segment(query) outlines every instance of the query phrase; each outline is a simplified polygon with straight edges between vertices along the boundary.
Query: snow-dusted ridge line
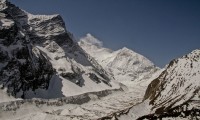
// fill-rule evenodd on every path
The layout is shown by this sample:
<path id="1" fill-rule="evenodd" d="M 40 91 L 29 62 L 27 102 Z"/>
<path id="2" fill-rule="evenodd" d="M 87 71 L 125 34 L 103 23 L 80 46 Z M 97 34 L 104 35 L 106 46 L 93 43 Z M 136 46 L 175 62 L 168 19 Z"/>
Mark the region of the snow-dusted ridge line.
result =
<path id="1" fill-rule="evenodd" d="M 150 84 L 144 99 L 150 98 L 148 99 L 151 99 L 151 104 L 155 103 L 154 107 L 156 108 L 159 106 L 165 106 L 165 108 L 163 108 L 163 110 L 168 107 L 172 108 L 181 104 L 182 104 L 187 101 L 194 97 L 198 92 L 200 87 L 200 83 L 199 79 L 200 75 L 200 50 L 195 50 L 190 53 L 180 58 L 172 60 L 166 69 L 156 80 L 152 81 L 152 84 Z M 159 83 L 157 85 L 153 84 L 155 83 Z M 152 89 L 151 86 L 156 87 Z M 159 92 L 157 93 L 154 92 Z"/>
<path id="2" fill-rule="evenodd" d="M 125 47 L 116 51 L 114 51 L 108 48 L 104 48 L 103 46 L 103 42 L 100 41 L 96 38 L 90 34 L 88 32 L 85 37 L 81 38 L 79 42 L 78 42 L 80 46 L 102 66 L 107 72 L 113 76 L 116 80 L 125 84 L 128 81 L 132 81 L 137 80 L 146 79 L 150 78 L 153 73 L 154 73 L 161 68 L 156 67 L 152 62 L 145 57 Z"/>
<path id="3" fill-rule="evenodd" d="M 200 104 L 200 79 L 199 81 L 200 75 L 200 49 L 196 49 L 198 50 L 194 50 L 190 53 L 179 58 L 172 60 L 161 74 L 149 84 L 145 94 L 144 97 L 143 102 L 131 108 L 128 113 L 123 115 L 123 114 L 117 118 L 120 120 L 124 120 L 124 119 L 128 120 L 135 119 L 141 120 L 146 119 L 181 119 L 186 118 L 186 120 L 193 119 L 199 119 L 200 117 L 199 113 L 200 109 L 199 102 Z M 142 110 L 139 112 L 137 111 Z"/>

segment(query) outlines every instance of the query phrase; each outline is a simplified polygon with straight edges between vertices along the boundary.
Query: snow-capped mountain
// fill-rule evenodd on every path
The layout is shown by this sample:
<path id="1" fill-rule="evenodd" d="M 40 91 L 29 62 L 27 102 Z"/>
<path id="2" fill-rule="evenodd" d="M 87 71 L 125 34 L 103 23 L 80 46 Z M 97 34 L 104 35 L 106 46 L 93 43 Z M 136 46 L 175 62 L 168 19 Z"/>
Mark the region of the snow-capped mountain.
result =
<path id="1" fill-rule="evenodd" d="M 129 119 L 134 119 L 138 118 L 139 120 L 146 119 L 160 119 L 164 118 L 171 119 L 183 119 L 183 118 L 187 120 L 196 119 L 200 119 L 200 113 L 199 115 L 200 109 L 200 54 L 200 50 L 198 49 L 180 58 L 172 60 L 163 72 L 155 79 L 149 84 L 144 97 L 144 101 L 140 104 L 131 108 L 128 113 L 129 114 L 120 116 L 120 119 L 123 120 L 124 118 Z"/>
<path id="2" fill-rule="evenodd" d="M 82 119 L 117 119 L 121 120 L 148 119 L 160 119 L 164 118 L 171 119 L 177 118 L 178 119 L 200 119 L 200 50 L 198 49 L 180 58 L 172 60 L 167 67 L 161 70 L 157 67 L 149 60 L 143 56 L 125 47 L 116 51 L 111 50 L 103 47 L 103 43 L 90 34 L 83 38 L 77 43 L 71 34 L 66 30 L 64 21 L 60 15 L 33 15 L 19 8 L 5 0 L 0 0 L 0 93 L 0 119 L 7 120 L 17 120 L 38 119 L 42 120 L 69 119 L 77 120 Z M 115 81 L 113 78 L 132 87 L 128 91 L 126 86 Z"/>
<path id="3" fill-rule="evenodd" d="M 150 104 L 153 105 L 153 111 L 154 109 L 156 113 L 164 112 L 181 105 L 187 102 L 192 100 L 196 100 L 200 101 L 200 95 L 199 97 L 200 91 L 200 50 L 197 49 L 186 55 L 180 58 L 172 60 L 169 64 L 165 71 L 163 71 L 159 77 L 150 83 L 146 92 L 144 99 L 145 101 L 146 99 L 150 100 Z"/>
<path id="4" fill-rule="evenodd" d="M 73 39 L 73 36 L 66 30 L 64 22 L 60 15 L 33 15 L 24 11 L 12 4 L 5 0 L 1 0 L 0 9 L 0 82 L 1 88 L 9 94 L 15 97 L 24 98 L 31 98 L 35 97 L 46 98 L 54 98 L 75 95 L 88 92 L 95 91 L 101 91 L 101 90 L 118 88 L 119 86 L 111 81 L 110 77 L 96 61 L 83 51 Z"/>
<path id="5" fill-rule="evenodd" d="M 87 34 L 86 37 L 81 38 L 79 42 L 78 42 L 81 47 L 89 54 L 100 64 L 102 65 L 104 69 L 112 75 L 113 75 L 115 79 L 121 82 L 131 81 L 136 80 L 146 79 L 150 78 L 152 74 L 156 72 L 159 68 L 155 66 L 152 62 L 143 56 L 125 47 L 116 51 L 106 48 L 103 47 L 103 43 L 94 37 L 90 34 Z"/>

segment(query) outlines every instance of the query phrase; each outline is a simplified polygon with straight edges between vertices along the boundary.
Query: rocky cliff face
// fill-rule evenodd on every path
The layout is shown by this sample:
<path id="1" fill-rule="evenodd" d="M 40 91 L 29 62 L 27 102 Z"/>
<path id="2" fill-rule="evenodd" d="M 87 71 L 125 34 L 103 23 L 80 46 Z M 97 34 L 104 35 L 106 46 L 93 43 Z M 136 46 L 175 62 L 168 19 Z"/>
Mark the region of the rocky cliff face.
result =
<path id="1" fill-rule="evenodd" d="M 33 47 L 33 42 L 31 38 L 29 37 L 32 37 L 29 30 L 27 20 L 27 14 L 23 11 L 11 4 L 5 1 L 4 0 L 1 4 L 1 12 L 0 25 L 1 23 L 0 30 L 0 84 L 2 84 L 2 90 L 5 86 L 7 88 L 7 92 L 12 95 L 15 96 L 20 92 L 24 92 L 25 91 L 39 89 L 37 88 L 47 89 L 51 78 L 54 73 L 54 71 L 51 64 L 47 58 L 40 52 L 37 53 L 37 54 L 32 51 Z M 38 39 L 34 39 L 36 42 L 41 43 Z M 23 93 L 19 96 L 24 97 L 24 93 Z"/>
<path id="2" fill-rule="evenodd" d="M 65 24 L 63 20 L 60 15 L 33 15 L 24 11 L 12 4 L 5 0 L 2 0 L 0 4 L 0 79 L 1 89 L 7 89 L 8 94 L 18 97 L 27 98 L 31 98 L 37 95 L 38 90 L 43 91 L 39 96 L 41 97 L 46 95 L 41 95 L 46 94 L 44 91 L 49 91 L 48 93 L 53 91 L 57 91 L 57 93 L 50 93 L 56 95 L 53 97 L 59 97 L 71 95 L 70 93 L 75 94 L 83 92 L 90 92 L 89 86 L 93 86 L 95 88 L 90 90 L 92 91 L 112 88 L 110 83 L 110 79 L 107 73 L 103 70 L 101 66 L 97 63 L 85 53 L 82 50 L 73 39 L 73 37 L 65 28 Z M 97 81 L 90 79 L 89 75 L 94 75 L 103 86 L 97 87 Z M 74 92 L 69 86 L 80 86 Z M 88 80 L 93 82 L 86 83 L 84 82 Z M 49 94 L 47 98 L 51 98 Z"/>

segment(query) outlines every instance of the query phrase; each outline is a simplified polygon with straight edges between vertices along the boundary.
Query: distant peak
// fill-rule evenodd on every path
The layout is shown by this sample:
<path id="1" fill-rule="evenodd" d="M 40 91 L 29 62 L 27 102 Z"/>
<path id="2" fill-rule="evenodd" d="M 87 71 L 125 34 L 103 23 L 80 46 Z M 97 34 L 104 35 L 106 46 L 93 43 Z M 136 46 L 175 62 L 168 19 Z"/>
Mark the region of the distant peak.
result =
<path id="1" fill-rule="evenodd" d="M 123 47 L 122 50 L 131 50 L 126 47 Z"/>
<path id="2" fill-rule="evenodd" d="M 126 47 L 122 47 L 124 48 L 120 49 L 121 52 L 124 52 L 135 53 L 134 51 Z"/>
<path id="3" fill-rule="evenodd" d="M 81 38 L 80 41 L 90 45 L 94 45 L 98 47 L 103 47 L 103 42 L 99 40 L 89 33 L 87 33 L 85 37 Z"/>
<path id="4" fill-rule="evenodd" d="M 96 38 L 96 37 L 89 33 L 87 33 L 85 38 L 84 36 L 84 38 L 90 39 L 91 41 L 102 42 Z"/>
<path id="5" fill-rule="evenodd" d="M 94 36 L 89 33 L 87 33 L 86 36 L 87 37 L 96 38 Z"/>

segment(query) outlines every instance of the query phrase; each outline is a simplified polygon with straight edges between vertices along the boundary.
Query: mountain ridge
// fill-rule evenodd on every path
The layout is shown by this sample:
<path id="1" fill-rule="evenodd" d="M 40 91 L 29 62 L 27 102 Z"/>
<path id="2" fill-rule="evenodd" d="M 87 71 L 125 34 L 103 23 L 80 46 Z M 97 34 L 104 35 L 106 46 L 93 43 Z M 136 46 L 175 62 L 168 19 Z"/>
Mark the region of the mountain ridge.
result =
<path id="1" fill-rule="evenodd" d="M 97 62 L 81 49 L 75 41 L 71 33 L 66 30 L 64 21 L 60 15 L 34 15 L 22 10 L 14 5 L 7 1 L 1 1 L 0 11 L 1 15 L 0 28 L 0 59 L 0 84 L 2 85 L 2 89 L 6 89 L 9 94 L 18 98 L 31 98 L 35 97 L 44 98 L 54 98 L 75 95 L 84 93 L 88 92 L 119 88 L 118 83 L 114 82 Z"/>
<path id="2" fill-rule="evenodd" d="M 123 81 L 130 81 L 142 79 L 144 78 L 145 79 L 150 78 L 151 74 L 155 73 L 156 71 L 160 69 L 161 68 L 156 67 L 152 62 L 143 56 L 125 47 L 124 47 L 121 49 L 114 51 L 108 48 L 103 47 L 103 42 L 100 41 L 96 38 L 90 34 L 86 34 L 86 37 L 81 38 L 79 42 L 78 42 L 81 47 L 89 54 L 100 64 L 101 64 L 104 69 L 109 73 L 114 76 L 117 80 L 124 83 Z"/>
<path id="3" fill-rule="evenodd" d="M 161 109 L 164 111 L 168 109 L 168 107 L 172 108 L 176 106 L 180 105 L 194 97 L 196 93 L 198 93 L 200 87 L 199 84 L 200 84 L 198 79 L 200 75 L 200 64 L 199 66 L 200 60 L 199 62 L 200 54 L 200 50 L 198 49 L 197 49 L 186 55 L 180 58 L 172 60 L 169 64 L 165 71 L 163 71 L 159 77 L 150 84 L 147 90 L 147 92 L 144 98 L 145 99 L 149 99 L 152 101 L 149 103 L 154 105 L 157 110 L 163 111 L 155 106 L 164 106 L 166 107 Z M 167 94 L 161 93 L 165 92 L 169 94 Z M 168 89 L 169 86 L 172 89 Z M 159 90 L 160 92 L 155 92 Z M 160 96 L 159 94 L 164 94 Z M 155 83 L 159 83 L 155 85 Z M 166 81 L 169 80 L 171 81 Z M 160 97 L 162 96 L 163 98 Z M 162 99 L 165 98 L 167 99 Z"/>
<path id="4" fill-rule="evenodd" d="M 199 113 L 200 109 L 199 105 L 200 99 L 200 83 L 199 79 L 200 75 L 200 49 L 195 49 L 197 50 L 194 50 L 190 53 L 179 58 L 172 60 L 166 67 L 159 76 L 152 81 L 148 86 L 142 102 L 139 104 L 130 108 L 128 113 L 127 114 L 119 113 L 117 113 L 122 115 L 118 116 L 116 115 L 118 119 L 122 120 L 125 119 L 129 120 L 134 119 L 142 120 L 145 119 L 168 119 L 172 120 L 177 119 L 184 119 L 188 120 L 193 119 L 198 119 L 200 118 Z"/>

